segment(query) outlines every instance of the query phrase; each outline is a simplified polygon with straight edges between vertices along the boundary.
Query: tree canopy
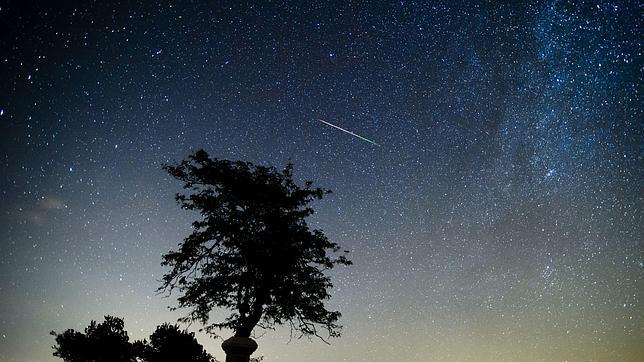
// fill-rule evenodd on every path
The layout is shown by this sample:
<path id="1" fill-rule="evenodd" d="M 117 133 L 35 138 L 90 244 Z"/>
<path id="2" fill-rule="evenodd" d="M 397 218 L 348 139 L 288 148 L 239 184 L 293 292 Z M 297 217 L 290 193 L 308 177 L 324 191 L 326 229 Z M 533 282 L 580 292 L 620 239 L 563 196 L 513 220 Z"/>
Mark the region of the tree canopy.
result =
<path id="1" fill-rule="evenodd" d="M 323 302 L 330 298 L 329 290 L 333 286 L 325 271 L 339 264 L 351 265 L 344 252 L 335 258 L 332 254 L 340 251 L 340 247 L 329 240 L 321 230 L 311 230 L 305 219 L 315 211 L 308 205 L 331 191 L 313 187 L 309 180 L 300 188 L 293 179 L 293 167 L 291 163 L 281 170 L 248 162 L 213 159 L 202 149 L 177 164 L 164 166 L 165 170 L 175 178 L 183 182 L 186 192 L 177 194 L 176 199 L 182 208 L 198 212 L 201 218 L 193 222 L 193 230 L 179 245 L 178 250 L 169 252 L 163 256 L 163 265 L 170 267 L 170 271 L 164 275 L 160 291 L 179 291 L 178 306 L 190 310 L 183 321 L 197 321 L 205 325 L 206 331 L 213 333 L 215 329 L 228 328 L 234 330 L 237 337 L 249 337 L 256 326 L 267 328 L 287 323 L 301 335 L 323 337 L 318 333 L 320 328 L 326 330 L 329 337 L 337 337 L 341 327 L 337 324 L 341 312 L 328 310 Z M 210 321 L 210 313 L 215 308 L 223 308 L 231 312 L 223 321 Z"/>
<path id="2" fill-rule="evenodd" d="M 135 362 L 138 354 L 134 345 L 129 342 L 129 338 L 127 333 L 124 329 L 124 323 L 121 318 L 109 316 L 105 316 L 105 321 L 99 324 L 95 321 L 91 321 L 90 325 L 86 328 L 84 333 L 69 329 L 62 333 L 51 332 L 55 339 L 57 345 L 53 347 L 55 351 L 53 355 L 61 358 L 66 362 Z"/>
<path id="3" fill-rule="evenodd" d="M 179 362 L 183 361 L 200 362 L 214 362 L 214 358 L 208 354 L 195 338 L 194 333 L 180 330 L 178 326 L 166 323 L 158 326 L 151 336 L 149 342 L 145 341 L 141 342 L 143 359 L 147 362 Z"/>
<path id="4" fill-rule="evenodd" d="M 138 361 L 149 362 L 217 362 L 214 358 L 205 351 L 203 347 L 195 338 L 194 333 L 179 329 L 177 325 L 164 324 L 157 327 L 155 331 L 150 337 L 150 341 L 145 340 L 130 343 L 128 335 L 124 328 L 123 319 L 111 316 L 105 316 L 105 322 L 99 323 L 93 320 L 83 333 L 70 329 L 62 333 L 51 332 L 56 342 L 53 355 L 61 358 L 66 362 L 134 362 Z"/>

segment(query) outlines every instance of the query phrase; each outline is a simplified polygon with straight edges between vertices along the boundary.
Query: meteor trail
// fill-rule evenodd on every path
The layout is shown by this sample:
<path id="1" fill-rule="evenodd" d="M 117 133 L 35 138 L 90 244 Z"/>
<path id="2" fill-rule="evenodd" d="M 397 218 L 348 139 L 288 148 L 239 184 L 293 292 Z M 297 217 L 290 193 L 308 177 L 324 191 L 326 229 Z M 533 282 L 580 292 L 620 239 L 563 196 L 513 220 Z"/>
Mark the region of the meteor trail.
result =
<path id="1" fill-rule="evenodd" d="M 350 131 L 320 119 L 317 120 L 327 125 L 340 130 L 353 136 L 377 146 L 381 146 L 375 142 L 368 139 L 352 132 Z"/>

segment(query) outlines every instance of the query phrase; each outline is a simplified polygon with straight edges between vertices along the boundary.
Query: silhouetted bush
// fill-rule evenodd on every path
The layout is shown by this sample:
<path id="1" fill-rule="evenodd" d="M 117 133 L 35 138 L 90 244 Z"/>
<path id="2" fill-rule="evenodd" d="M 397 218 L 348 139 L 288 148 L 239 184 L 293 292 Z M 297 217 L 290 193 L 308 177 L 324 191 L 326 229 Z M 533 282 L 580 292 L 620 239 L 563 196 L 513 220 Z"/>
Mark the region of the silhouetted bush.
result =
<path id="1" fill-rule="evenodd" d="M 134 346 L 129 342 L 129 338 L 124 328 L 124 321 L 120 318 L 109 316 L 105 316 L 105 321 L 101 324 L 93 320 L 83 333 L 70 329 L 60 334 L 53 331 L 51 333 L 55 338 L 57 346 L 54 346 L 55 351 L 53 355 L 61 358 L 67 362 L 132 362 L 136 361 L 136 352 Z"/>
<path id="2" fill-rule="evenodd" d="M 50 333 L 55 337 L 54 356 L 62 358 L 66 362 L 134 362 L 138 361 L 149 362 L 217 362 L 214 358 L 208 354 L 195 338 L 194 333 L 182 330 L 176 325 L 165 324 L 158 326 L 154 333 L 150 336 L 150 341 L 145 340 L 130 343 L 127 333 L 124 329 L 124 321 L 119 317 L 105 316 L 105 321 L 101 324 L 93 320 L 83 333 L 70 329 L 60 334 L 53 331 Z"/>
<path id="3" fill-rule="evenodd" d="M 180 330 L 178 326 L 166 323 L 158 326 L 154 333 L 150 336 L 150 342 L 142 341 L 144 361 L 149 362 L 213 362 L 214 358 L 204 351 L 203 346 L 198 343 L 193 333 L 184 330 Z"/>

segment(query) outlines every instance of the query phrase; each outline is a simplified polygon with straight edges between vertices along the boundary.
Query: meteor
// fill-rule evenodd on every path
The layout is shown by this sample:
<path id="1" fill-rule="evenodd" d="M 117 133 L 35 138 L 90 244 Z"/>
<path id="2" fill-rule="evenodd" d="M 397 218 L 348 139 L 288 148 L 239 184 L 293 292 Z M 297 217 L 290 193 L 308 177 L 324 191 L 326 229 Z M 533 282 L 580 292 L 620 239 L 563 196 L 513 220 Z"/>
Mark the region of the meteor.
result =
<path id="1" fill-rule="evenodd" d="M 329 126 L 340 130 L 353 136 L 377 146 L 381 146 L 380 145 L 373 141 L 361 136 L 343 128 L 330 123 L 325 121 L 321 119 L 318 119 L 318 121 L 323 123 Z"/>

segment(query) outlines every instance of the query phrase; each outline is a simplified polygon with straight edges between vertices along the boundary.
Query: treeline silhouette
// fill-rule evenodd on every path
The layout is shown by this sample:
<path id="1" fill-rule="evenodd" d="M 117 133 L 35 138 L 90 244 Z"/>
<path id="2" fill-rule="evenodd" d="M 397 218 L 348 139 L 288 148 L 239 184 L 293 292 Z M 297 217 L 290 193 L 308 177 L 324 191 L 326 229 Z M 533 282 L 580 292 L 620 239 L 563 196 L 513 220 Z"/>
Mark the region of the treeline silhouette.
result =
<path id="1" fill-rule="evenodd" d="M 104 317 L 104 321 L 100 323 L 93 321 L 85 328 L 84 333 L 69 329 L 62 333 L 50 332 L 55 337 L 54 356 L 62 358 L 66 362 L 217 362 L 217 359 L 210 355 L 196 339 L 194 333 L 182 330 L 178 326 L 167 323 L 157 326 L 156 330 L 150 335 L 149 340 L 144 339 L 130 342 L 128 333 L 124 330 L 124 319 L 108 315 Z M 263 362 L 263 357 L 250 358 L 251 362 Z"/>
<path id="2" fill-rule="evenodd" d="M 216 362 L 217 360 L 205 351 L 202 345 L 196 340 L 194 333 L 182 330 L 176 325 L 172 325 L 167 323 L 157 326 L 156 330 L 150 335 L 149 340 L 143 339 L 131 343 L 127 332 L 124 328 L 124 321 L 120 318 L 106 315 L 102 323 L 92 322 L 85 328 L 84 333 L 70 329 L 62 333 L 50 332 L 55 337 L 54 356 L 62 358 L 65 362 Z"/>

